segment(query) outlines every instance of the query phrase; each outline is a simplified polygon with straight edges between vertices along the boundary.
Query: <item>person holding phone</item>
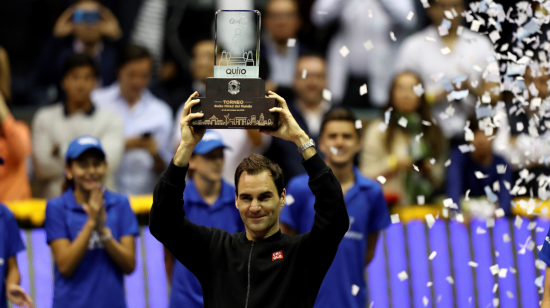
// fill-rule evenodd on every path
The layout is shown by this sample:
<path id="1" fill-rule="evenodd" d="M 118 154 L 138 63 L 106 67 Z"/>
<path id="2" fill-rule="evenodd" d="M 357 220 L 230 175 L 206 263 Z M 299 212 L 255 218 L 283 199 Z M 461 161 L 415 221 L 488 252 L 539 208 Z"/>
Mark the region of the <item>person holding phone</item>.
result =
<path id="1" fill-rule="evenodd" d="M 54 289 L 53 307 L 58 308 L 69 307 L 74 308 L 103 307 L 126 308 L 123 278 L 135 270 L 135 237 L 139 235 L 138 223 L 126 196 L 109 191 L 100 184 L 108 169 L 103 149 L 98 139 L 91 136 L 80 136 L 69 145 L 66 156 L 64 192 L 60 197 L 49 200 L 46 209 L 45 225 L 47 241 L 51 248 L 55 262 L 54 267 L 55 280 Z"/>
<path id="2" fill-rule="evenodd" d="M 262 155 L 253 154 L 243 160 L 235 172 L 235 204 L 247 231 L 231 234 L 224 230 L 193 223 L 189 220 L 182 195 L 186 189 L 185 178 L 193 151 L 205 134 L 205 130 L 190 126 L 192 119 L 204 117 L 203 113 L 191 113 L 191 107 L 199 103 L 197 91 L 189 97 L 181 117 L 181 141 L 176 154 L 156 185 L 153 196 L 153 204 L 150 214 L 150 231 L 172 254 L 196 276 L 202 287 L 205 308 L 216 307 L 313 307 L 320 287 L 350 223 L 341 186 L 331 169 L 316 152 L 313 140 L 301 129 L 292 116 L 284 99 L 270 90 L 269 97 L 277 99 L 281 107 L 274 107 L 269 111 L 279 113 L 279 128 L 275 131 L 261 129 L 262 133 L 294 142 L 303 156 L 303 164 L 309 176 L 309 186 L 315 197 L 315 221 L 310 232 L 292 238 L 279 230 L 279 216 L 286 199 L 283 175 L 280 167 Z"/>

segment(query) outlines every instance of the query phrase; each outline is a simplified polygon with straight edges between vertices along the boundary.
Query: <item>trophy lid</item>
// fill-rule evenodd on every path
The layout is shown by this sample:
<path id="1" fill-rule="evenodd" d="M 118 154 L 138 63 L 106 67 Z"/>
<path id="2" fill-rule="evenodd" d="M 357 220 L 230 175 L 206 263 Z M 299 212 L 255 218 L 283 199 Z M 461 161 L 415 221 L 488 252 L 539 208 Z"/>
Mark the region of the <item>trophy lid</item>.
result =
<path id="1" fill-rule="evenodd" d="M 259 61 L 261 21 L 261 15 L 259 11 L 255 10 L 217 10 L 215 20 L 215 45 L 216 51 L 214 77 L 219 78 L 259 78 Z M 218 58 L 218 54 L 222 55 Z"/>

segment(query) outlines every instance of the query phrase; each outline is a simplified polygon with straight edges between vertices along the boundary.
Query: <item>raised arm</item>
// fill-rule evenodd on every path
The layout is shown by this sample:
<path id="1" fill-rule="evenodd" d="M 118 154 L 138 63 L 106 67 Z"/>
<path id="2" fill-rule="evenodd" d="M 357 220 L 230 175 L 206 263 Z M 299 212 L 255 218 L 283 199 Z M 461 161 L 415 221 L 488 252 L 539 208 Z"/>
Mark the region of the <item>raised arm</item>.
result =
<path id="1" fill-rule="evenodd" d="M 199 99 L 193 99 L 199 95 L 196 91 L 187 101 L 180 121 L 181 129 L 181 140 L 175 155 L 167 169 L 162 175 L 154 190 L 153 197 L 153 203 L 150 213 L 149 225 L 151 234 L 165 246 L 174 256 L 178 260 L 199 278 L 204 275 L 204 271 L 207 270 L 208 250 L 211 238 L 211 229 L 191 223 L 185 215 L 182 198 L 185 187 L 185 177 L 187 172 L 189 160 L 195 146 L 203 137 L 205 130 L 192 128 L 190 124 L 192 119 L 202 117 L 202 113 L 190 113 L 191 107 L 199 102 Z"/>

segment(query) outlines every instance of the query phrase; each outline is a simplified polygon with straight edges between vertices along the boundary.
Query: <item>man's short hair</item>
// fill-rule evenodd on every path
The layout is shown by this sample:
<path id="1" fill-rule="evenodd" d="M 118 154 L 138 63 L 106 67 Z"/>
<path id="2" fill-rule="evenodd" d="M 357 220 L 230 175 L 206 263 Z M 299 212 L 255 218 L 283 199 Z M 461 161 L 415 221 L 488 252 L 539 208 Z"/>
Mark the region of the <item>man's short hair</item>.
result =
<path id="1" fill-rule="evenodd" d="M 340 107 L 331 110 L 324 115 L 321 125 L 320 129 L 319 136 L 321 136 L 328 122 L 333 121 L 344 121 L 352 123 L 356 127 L 356 123 L 357 119 L 353 113 L 347 108 Z M 360 129 L 356 129 L 357 136 L 360 137 Z"/>
<path id="2" fill-rule="evenodd" d="M 145 48 L 138 45 L 130 44 L 127 45 L 119 52 L 117 62 L 117 69 L 121 68 L 128 63 L 135 60 L 139 60 L 145 58 L 152 59 L 150 52 Z"/>
<path id="3" fill-rule="evenodd" d="M 284 177 L 283 172 L 279 165 L 268 158 L 262 155 L 256 154 L 252 154 L 244 159 L 238 166 L 235 173 L 235 187 L 236 195 L 238 195 L 238 184 L 242 173 L 246 172 L 251 175 L 255 175 L 259 174 L 264 171 L 268 171 L 271 175 L 275 185 L 277 189 L 278 194 L 281 195 L 283 191 L 284 187 Z"/>
<path id="4" fill-rule="evenodd" d="M 75 68 L 80 67 L 87 66 L 91 68 L 96 78 L 99 76 L 99 68 L 97 64 L 94 59 L 87 55 L 83 53 L 78 53 L 74 54 L 70 54 L 66 59 L 63 65 L 61 78 L 65 78 L 69 71 Z"/>

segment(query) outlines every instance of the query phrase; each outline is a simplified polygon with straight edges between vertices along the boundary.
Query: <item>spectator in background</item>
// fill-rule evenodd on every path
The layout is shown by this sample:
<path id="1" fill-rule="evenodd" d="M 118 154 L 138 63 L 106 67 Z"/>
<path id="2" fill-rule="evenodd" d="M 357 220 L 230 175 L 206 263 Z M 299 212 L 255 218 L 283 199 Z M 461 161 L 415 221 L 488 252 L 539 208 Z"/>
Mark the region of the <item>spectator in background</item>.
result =
<path id="1" fill-rule="evenodd" d="M 359 131 L 355 128 L 356 119 L 350 111 L 340 108 L 329 111 L 323 119 L 320 129 L 320 135 L 318 148 L 324 154 L 326 163 L 330 166 L 341 185 L 350 221 L 350 227 L 340 244 L 333 262 L 324 279 L 318 294 L 314 307 L 337 307 L 360 308 L 367 307 L 367 291 L 364 275 L 364 268 L 373 259 L 377 242 L 380 232 L 390 224 L 389 210 L 379 183 L 362 176 L 357 168 L 353 164 L 354 156 L 361 150 L 361 139 Z M 310 231 L 314 221 L 315 215 L 314 203 L 315 199 L 308 185 L 307 175 L 301 175 L 292 179 L 288 185 L 287 204 L 282 210 L 280 218 L 282 232 L 292 236 Z M 352 294 L 350 286 L 356 285 L 360 288 L 358 294 Z"/>
<path id="2" fill-rule="evenodd" d="M 1 91 L 0 92 L 0 157 L 3 163 L 0 163 L 0 202 L 4 202 L 28 199 L 32 198 L 27 169 L 27 159 L 31 154 L 31 140 L 30 131 L 28 127 L 24 122 L 16 121 L 10 112 Z"/>
<path id="3" fill-rule="evenodd" d="M 7 298 L 15 304 L 23 307 L 32 308 L 34 305 L 32 300 L 19 285 L 21 278 L 17 263 L 16 255 L 25 249 L 15 217 L 6 206 L 0 203 L 0 260 L 4 261 L 0 267 L 0 308 L 7 308 Z"/>
<path id="4" fill-rule="evenodd" d="M 35 70 L 34 82 L 39 86 L 48 87 L 57 83 L 61 78 L 62 67 L 68 55 L 74 53 L 85 53 L 96 61 L 101 70 L 101 74 L 97 76 L 97 85 L 110 85 L 115 79 L 116 54 L 117 50 L 114 42 L 121 38 L 121 31 L 117 19 L 111 12 L 97 1 L 91 0 L 80 0 L 63 12 L 55 24 L 53 31 L 53 37 L 44 52 Z"/>
<path id="5" fill-rule="evenodd" d="M 11 102 L 11 82 L 10 65 L 8 55 L 5 49 L 0 46 L 0 95 L 2 95 L 7 102 Z"/>
<path id="6" fill-rule="evenodd" d="M 288 106 L 291 113 L 302 129 L 317 143 L 322 120 L 324 115 L 331 107 L 331 103 L 323 99 L 323 90 L 326 85 L 326 65 L 325 61 L 321 56 L 314 54 L 304 54 L 298 58 L 295 72 L 293 88 L 295 93 L 295 97 L 294 101 L 289 101 Z M 286 181 L 300 174 L 305 173 L 305 170 L 299 160 L 300 154 L 296 149 L 294 143 L 275 138 L 273 139 L 266 156 L 278 164 L 287 176 Z M 304 77 L 303 71 L 307 72 Z"/>
<path id="7" fill-rule="evenodd" d="M 115 175 L 116 188 L 118 192 L 125 194 L 152 194 L 158 176 L 165 168 L 172 158 L 172 152 L 170 148 L 170 133 L 172 125 L 172 112 L 169 106 L 163 101 L 154 96 L 147 88 L 150 80 L 153 62 L 150 53 L 142 47 L 135 45 L 129 45 L 121 50 L 118 59 L 118 81 L 109 87 L 93 90 L 92 95 L 92 100 L 99 108 L 118 115 L 122 118 L 124 123 L 125 151 L 119 167 Z"/>
<path id="8" fill-rule="evenodd" d="M 63 67 L 63 76 L 61 84 L 66 96 L 66 100 L 53 105 L 39 108 L 34 117 L 32 128 L 34 169 L 39 186 L 39 197 L 46 198 L 58 197 L 62 192 L 64 157 L 70 142 L 80 135 L 91 135 L 101 140 L 105 148 L 107 162 L 112 170 L 105 177 L 105 185 L 110 189 L 114 189 L 114 171 L 118 166 L 124 150 L 123 127 L 122 120 L 116 115 L 103 110 L 96 109 L 91 99 L 90 93 L 94 89 L 99 72 L 96 64 L 92 58 L 84 54 L 74 54 L 68 56 Z"/>
<path id="9" fill-rule="evenodd" d="M 458 148 L 451 149 L 451 164 L 448 168 L 447 177 L 447 195 L 452 198 L 454 203 L 461 205 L 461 198 L 469 191 L 469 198 L 486 197 L 492 203 L 496 202 L 492 198 L 497 197 L 499 207 L 503 209 L 507 215 L 511 215 L 511 197 L 508 189 L 512 181 L 512 172 L 510 167 L 507 167 L 507 162 L 500 156 L 494 154 L 492 149 L 493 139 L 492 137 L 494 129 L 490 126 L 480 127 L 479 122 L 476 118 L 471 118 L 467 134 L 473 134 L 473 139 L 470 144 L 475 147 L 475 151 L 462 153 Z M 474 210 L 471 202 L 469 211 Z M 505 172 L 499 171 L 499 168 L 505 168 Z M 480 172 L 484 175 L 480 177 L 476 172 Z M 493 210 L 489 213 L 492 217 Z"/>
<path id="10" fill-rule="evenodd" d="M 223 143 L 220 135 L 215 131 L 209 129 L 194 149 L 189 162 L 189 169 L 188 173 L 191 180 L 187 182 L 183 197 L 186 216 L 191 222 L 208 227 L 212 227 L 225 230 L 231 234 L 245 231 L 239 212 L 235 207 L 235 188 L 222 179 L 224 160 L 224 154 L 223 149 L 228 147 Z M 172 285 L 169 307 L 177 308 L 181 307 L 192 308 L 199 308 L 204 307 L 203 294 L 199 280 L 165 248 L 165 264 L 169 281 Z"/>
<path id="11" fill-rule="evenodd" d="M 288 39 L 297 39 L 297 35 L 301 24 L 301 20 L 299 14 L 299 6 L 296 0 L 270 0 L 266 5 L 265 15 L 263 17 L 263 27 L 265 30 L 262 40 L 261 55 L 265 57 L 269 66 L 269 73 L 268 80 L 272 82 L 279 87 L 286 87 L 288 88 L 292 86 L 296 69 L 296 63 L 300 54 L 305 51 L 305 47 L 298 41 L 295 42 L 295 46 L 288 47 Z"/>
<path id="12" fill-rule="evenodd" d="M 517 189 L 512 188 L 513 194 L 538 196 L 544 199 L 548 194 L 541 191 L 539 185 L 539 176 L 544 175 L 548 176 L 550 172 L 548 165 L 550 158 L 550 147 L 548 143 L 550 139 L 550 118 L 546 115 L 550 109 L 550 105 L 548 84 L 550 77 L 536 60 L 527 66 L 524 76 L 524 88 L 519 90 L 518 94 L 513 100 L 514 107 L 508 109 L 497 106 L 494 118 L 495 125 L 499 127 L 493 146 L 495 153 L 505 158 L 514 172 L 514 182 L 521 178 L 521 183 L 516 183 Z M 529 176 L 521 176 L 520 172 L 524 169 L 528 170 Z"/>
<path id="13" fill-rule="evenodd" d="M 431 106 L 432 115 L 442 123 L 441 129 L 447 138 L 451 139 L 455 145 L 463 143 L 463 129 L 467 120 L 474 111 L 477 96 L 481 96 L 484 82 L 481 78 L 482 73 L 486 66 L 486 61 L 493 55 L 493 47 L 488 38 L 461 26 L 463 20 L 464 0 L 429 0 L 430 7 L 427 11 L 432 25 L 406 39 L 399 52 L 396 65 L 396 71 L 412 71 L 417 72 L 425 88 L 427 101 Z M 468 90 L 471 95 L 451 104 L 446 96 L 455 90 Z M 496 75 L 489 73 L 487 80 L 499 83 L 498 64 L 494 61 L 497 70 Z M 455 17 L 449 21 L 445 17 L 445 11 L 451 12 L 454 10 L 456 14 L 450 13 Z M 483 69 L 478 71 L 474 70 L 475 64 Z M 448 108 L 453 108 L 452 113 Z"/>
<path id="14" fill-rule="evenodd" d="M 54 272 L 55 277 L 53 307 L 60 308 L 69 307 L 74 308 L 103 307 L 126 308 L 123 275 L 132 273 L 135 268 L 135 237 L 140 234 L 137 219 L 132 211 L 127 197 L 104 188 L 101 183 L 108 170 L 104 152 L 98 139 L 90 136 L 81 136 L 70 143 L 65 158 L 65 171 L 66 177 L 62 196 L 47 201 L 45 224 L 47 242 L 50 246 L 55 261 Z"/>
<path id="15" fill-rule="evenodd" d="M 427 201 L 431 200 L 432 195 L 440 188 L 444 180 L 444 163 L 446 159 L 446 141 L 438 127 L 430 122 L 431 118 L 429 108 L 423 96 L 419 96 L 413 91 L 413 87 L 420 83 L 419 77 L 409 71 L 397 75 L 391 88 L 389 105 L 393 110 L 386 112 L 386 120 L 376 120 L 368 127 L 363 140 L 363 147 L 360 159 L 360 170 L 367 176 L 373 178 L 380 176 L 385 177 L 387 181 L 383 186 L 387 198 L 404 205 L 416 204 L 418 196 L 424 196 Z"/>
<path id="16" fill-rule="evenodd" d="M 392 71 L 399 42 L 404 38 L 405 32 L 414 29 L 417 23 L 417 14 L 410 20 L 406 19 L 409 12 L 415 13 L 414 2 L 410 0 L 315 0 L 311 10 L 311 20 L 318 27 L 327 26 L 338 20 L 340 24 L 339 30 L 330 41 L 327 53 L 328 71 L 328 88 L 332 94 L 332 101 L 337 104 L 358 108 L 383 107 L 388 101 L 387 94 L 392 81 Z M 360 88 L 363 84 L 367 84 L 368 94 L 361 95 Z M 390 36 L 390 31 L 394 32 L 397 42 L 393 42 Z"/>

